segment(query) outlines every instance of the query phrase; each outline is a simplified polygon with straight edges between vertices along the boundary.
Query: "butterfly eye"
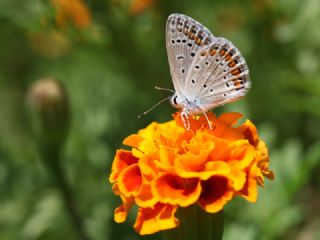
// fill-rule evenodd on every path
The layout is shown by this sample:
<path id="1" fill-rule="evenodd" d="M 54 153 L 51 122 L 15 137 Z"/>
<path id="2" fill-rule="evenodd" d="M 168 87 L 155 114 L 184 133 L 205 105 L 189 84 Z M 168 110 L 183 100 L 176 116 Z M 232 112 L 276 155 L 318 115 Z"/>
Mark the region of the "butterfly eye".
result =
<path id="1" fill-rule="evenodd" d="M 173 99 L 174 104 L 177 105 L 177 97 L 176 95 Z"/>
<path id="2" fill-rule="evenodd" d="M 175 95 L 171 97 L 170 102 L 173 107 L 179 108 L 183 107 L 178 103 L 178 97 L 179 96 Z"/>

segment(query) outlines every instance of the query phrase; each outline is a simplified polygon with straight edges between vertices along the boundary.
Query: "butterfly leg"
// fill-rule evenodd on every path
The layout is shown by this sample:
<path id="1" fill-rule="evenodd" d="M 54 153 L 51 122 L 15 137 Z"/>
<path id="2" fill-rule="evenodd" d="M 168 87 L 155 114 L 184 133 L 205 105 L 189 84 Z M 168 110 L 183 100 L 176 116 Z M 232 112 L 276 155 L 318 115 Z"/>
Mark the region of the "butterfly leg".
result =
<path id="1" fill-rule="evenodd" d="M 210 130 L 212 130 L 213 129 L 210 121 L 209 120 L 209 119 L 205 111 L 201 108 L 200 108 L 206 119 Z"/>
<path id="2" fill-rule="evenodd" d="M 190 128 L 190 123 L 188 119 L 188 113 L 184 111 L 183 110 L 180 114 L 181 118 L 183 121 L 185 129 L 187 129 L 189 132 Z"/>

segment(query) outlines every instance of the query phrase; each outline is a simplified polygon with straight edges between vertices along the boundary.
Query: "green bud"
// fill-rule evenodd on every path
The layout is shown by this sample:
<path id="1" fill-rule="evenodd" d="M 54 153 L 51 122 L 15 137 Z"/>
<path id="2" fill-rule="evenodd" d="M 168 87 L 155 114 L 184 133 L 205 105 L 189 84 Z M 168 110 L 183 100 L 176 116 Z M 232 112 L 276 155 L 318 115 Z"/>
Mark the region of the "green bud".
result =
<path id="1" fill-rule="evenodd" d="M 27 94 L 27 104 L 30 110 L 31 120 L 35 134 L 38 139 L 40 144 L 49 147 L 60 147 L 66 138 L 69 130 L 70 122 L 69 104 L 66 92 L 62 84 L 59 82 L 51 78 L 44 78 L 33 83 Z"/>

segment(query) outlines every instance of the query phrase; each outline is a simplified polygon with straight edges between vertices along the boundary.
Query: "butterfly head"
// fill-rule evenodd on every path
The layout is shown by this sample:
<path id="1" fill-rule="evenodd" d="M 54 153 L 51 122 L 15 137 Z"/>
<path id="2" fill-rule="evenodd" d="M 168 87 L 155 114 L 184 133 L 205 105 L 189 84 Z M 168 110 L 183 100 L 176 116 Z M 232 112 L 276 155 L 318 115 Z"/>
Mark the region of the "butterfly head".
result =
<path id="1" fill-rule="evenodd" d="M 183 112 L 191 115 L 200 114 L 204 113 L 200 105 L 198 103 L 197 105 L 197 100 L 191 101 L 186 98 L 182 98 L 175 93 L 170 99 L 170 102 L 172 106 L 179 109 Z"/>

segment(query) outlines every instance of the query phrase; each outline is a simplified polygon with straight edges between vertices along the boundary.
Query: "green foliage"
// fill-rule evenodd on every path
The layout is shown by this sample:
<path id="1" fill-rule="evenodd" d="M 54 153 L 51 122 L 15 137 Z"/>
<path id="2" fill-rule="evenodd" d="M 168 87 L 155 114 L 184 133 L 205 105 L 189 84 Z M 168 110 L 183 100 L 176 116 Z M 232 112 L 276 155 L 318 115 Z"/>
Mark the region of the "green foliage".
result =
<path id="1" fill-rule="evenodd" d="M 241 111 L 258 126 L 259 132 L 269 147 L 271 166 L 275 173 L 275 182 L 266 182 L 265 188 L 260 191 L 257 204 L 250 204 L 240 199 L 227 206 L 224 239 L 283 239 L 304 239 L 305 235 L 317 240 L 320 236 L 319 182 L 320 164 L 320 56 L 320 6 L 317 0 L 300 1 L 296 0 L 194 1 L 158 1 L 141 12 L 128 11 L 133 1 L 126 0 L 112 1 L 83 1 L 92 18 L 87 26 L 78 26 L 69 16 L 62 25 L 57 22 L 57 9 L 49 1 L 29 0 L 25 1 L 3 0 L 0 4 L 0 185 L 0 239 L 79 239 L 76 229 L 70 218 L 63 196 L 43 160 L 47 157 L 40 152 L 31 128 L 26 107 L 26 95 L 29 87 L 34 81 L 47 77 L 56 79 L 63 83 L 70 100 L 71 128 L 60 157 L 62 169 L 73 193 L 75 207 L 83 220 L 90 239 L 161 239 L 161 234 L 150 237 L 140 237 L 132 230 L 133 218 L 121 225 L 113 223 L 113 211 L 120 201 L 112 194 L 108 178 L 115 150 L 120 147 L 124 137 L 144 127 L 152 121 L 168 121 L 174 111 L 169 104 L 164 104 L 141 119 L 136 119 L 139 114 L 167 95 L 154 90 L 154 86 L 172 88 L 164 41 L 164 27 L 168 13 L 179 12 L 190 15 L 204 24 L 216 35 L 228 38 L 241 50 L 249 65 L 253 86 L 247 97 L 239 102 L 217 109 L 216 113 L 227 111 Z"/>

